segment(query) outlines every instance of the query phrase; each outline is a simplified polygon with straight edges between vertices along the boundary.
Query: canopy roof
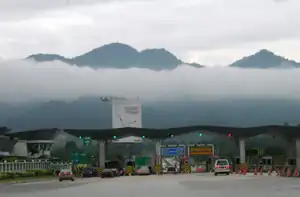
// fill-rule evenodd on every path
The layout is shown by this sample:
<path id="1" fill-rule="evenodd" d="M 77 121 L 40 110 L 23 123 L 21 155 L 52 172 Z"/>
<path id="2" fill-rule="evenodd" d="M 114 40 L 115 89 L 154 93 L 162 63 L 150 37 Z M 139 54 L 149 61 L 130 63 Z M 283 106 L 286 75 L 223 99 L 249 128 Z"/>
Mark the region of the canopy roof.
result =
<path id="1" fill-rule="evenodd" d="M 7 136 L 16 138 L 20 140 L 29 140 L 27 141 L 34 140 L 53 140 L 55 137 L 58 130 L 59 129 L 53 128 L 51 129 L 43 129 L 31 130 L 16 132 L 11 132 L 4 134 Z"/>
<path id="2" fill-rule="evenodd" d="M 214 126 L 203 126 L 193 126 L 173 128 L 163 129 L 136 128 L 127 128 L 111 129 L 103 130 L 89 129 L 85 130 L 77 129 L 66 129 L 63 131 L 78 137 L 83 136 L 89 136 L 95 139 L 113 139 L 114 136 L 120 137 L 129 136 L 144 136 L 151 139 L 165 139 L 171 137 L 171 134 L 175 136 L 200 131 L 205 134 L 205 131 L 216 133 L 222 135 L 226 135 L 230 134 L 234 137 L 245 137 L 245 138 L 263 134 L 277 135 L 288 138 L 293 138 L 300 137 L 300 127 L 296 126 L 281 126 L 273 125 L 256 127 L 240 128 L 236 127 Z"/>
<path id="3" fill-rule="evenodd" d="M 9 129 L 6 127 L 1 127 L 0 125 L 0 135 L 4 135 L 5 133 L 9 132 Z"/>
<path id="4" fill-rule="evenodd" d="M 63 129 L 63 131 L 67 133 L 78 137 L 83 136 L 90 137 L 96 140 L 111 140 L 115 135 L 118 139 L 127 136 L 144 136 L 150 139 L 164 139 L 168 138 L 172 135 L 176 136 L 193 132 L 201 131 L 203 134 L 206 131 L 215 133 L 223 135 L 228 135 L 229 133 L 234 137 L 250 137 L 262 134 L 278 135 L 287 138 L 295 138 L 300 137 L 300 126 L 285 126 L 273 125 L 254 127 L 244 127 L 246 128 L 236 127 L 216 126 L 206 125 L 200 125 L 196 126 L 180 127 L 174 128 L 162 129 L 140 128 L 130 128 L 108 129 Z M 43 129 L 26 131 L 10 133 L 6 133 L 5 135 L 18 138 L 24 140 L 49 140 L 54 138 L 57 131 L 62 129 L 57 129 Z"/>

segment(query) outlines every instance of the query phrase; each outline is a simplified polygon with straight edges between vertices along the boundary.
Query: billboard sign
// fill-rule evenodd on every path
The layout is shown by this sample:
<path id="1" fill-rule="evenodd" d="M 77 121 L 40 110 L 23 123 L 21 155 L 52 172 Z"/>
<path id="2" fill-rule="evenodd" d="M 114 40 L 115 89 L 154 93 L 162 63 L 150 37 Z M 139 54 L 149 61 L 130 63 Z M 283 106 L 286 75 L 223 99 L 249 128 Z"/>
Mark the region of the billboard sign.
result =
<path id="1" fill-rule="evenodd" d="M 140 128 L 142 127 L 141 106 L 141 104 L 139 100 L 113 100 L 112 103 L 112 127 L 115 128 L 133 127 Z"/>
<path id="2" fill-rule="evenodd" d="M 121 128 L 128 127 L 141 128 L 142 126 L 142 118 L 141 103 L 138 99 L 133 100 L 119 99 L 112 99 L 111 104 L 112 102 L 112 128 Z M 127 137 L 113 140 L 114 143 L 140 143 L 144 140 L 140 137 L 133 136 L 129 136 Z"/>

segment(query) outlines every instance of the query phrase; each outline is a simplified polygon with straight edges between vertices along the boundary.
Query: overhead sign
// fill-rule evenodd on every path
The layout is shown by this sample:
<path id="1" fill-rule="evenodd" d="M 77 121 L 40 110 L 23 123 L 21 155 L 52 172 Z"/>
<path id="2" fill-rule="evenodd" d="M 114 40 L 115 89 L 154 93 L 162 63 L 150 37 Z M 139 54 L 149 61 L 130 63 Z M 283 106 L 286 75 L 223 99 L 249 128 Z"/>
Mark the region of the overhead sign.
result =
<path id="1" fill-rule="evenodd" d="M 189 150 L 191 156 L 192 155 L 209 155 L 207 156 L 213 155 L 213 147 L 211 146 L 194 146 L 196 147 L 191 146 Z"/>
<path id="2" fill-rule="evenodd" d="M 184 147 L 162 147 L 161 150 L 161 155 L 164 156 L 183 156 L 185 151 L 184 152 Z"/>

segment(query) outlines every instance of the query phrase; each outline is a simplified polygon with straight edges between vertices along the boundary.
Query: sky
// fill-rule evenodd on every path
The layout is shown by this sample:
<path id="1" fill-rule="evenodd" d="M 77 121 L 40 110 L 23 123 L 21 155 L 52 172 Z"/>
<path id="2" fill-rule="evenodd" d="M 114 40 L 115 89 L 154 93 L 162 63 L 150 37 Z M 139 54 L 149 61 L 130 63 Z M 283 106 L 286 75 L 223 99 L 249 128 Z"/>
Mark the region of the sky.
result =
<path id="1" fill-rule="evenodd" d="M 268 70 L 258 69 L 246 69 L 214 67 L 212 68 L 197 68 L 183 65 L 173 70 L 155 71 L 144 69 L 133 68 L 129 69 L 102 69 L 94 70 L 88 67 L 82 68 L 68 65 L 58 61 L 57 62 L 37 63 L 33 61 L 13 60 L 1 60 L 0 65 L 0 102 L 48 101 L 51 100 L 62 100 L 69 101 L 88 96 L 114 96 L 130 98 L 134 98 L 138 97 L 143 101 L 151 101 L 192 100 L 201 101 L 227 99 L 285 99 L 300 100 L 300 69 L 272 69 Z"/>
<path id="2" fill-rule="evenodd" d="M 79 55 L 99 46 L 113 42 L 120 42 L 131 45 L 139 50 L 147 48 L 165 48 L 186 62 L 196 62 L 209 66 L 225 66 L 242 57 L 256 52 L 261 49 L 268 49 L 287 58 L 296 60 L 300 62 L 300 17 L 299 13 L 300 1 L 296 0 L 190 0 L 186 1 L 180 0 L 42 0 L 0 0 L 0 59 L 13 59 L 22 58 L 35 53 L 53 53 L 71 57 Z"/>

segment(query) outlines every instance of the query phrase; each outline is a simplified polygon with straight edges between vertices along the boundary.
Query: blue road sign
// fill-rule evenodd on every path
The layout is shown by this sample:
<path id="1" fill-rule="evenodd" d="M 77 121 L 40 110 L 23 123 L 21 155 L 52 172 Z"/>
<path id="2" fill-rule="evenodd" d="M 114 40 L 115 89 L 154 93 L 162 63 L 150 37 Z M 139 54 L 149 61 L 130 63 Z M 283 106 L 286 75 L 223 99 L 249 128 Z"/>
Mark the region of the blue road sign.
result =
<path id="1" fill-rule="evenodd" d="M 184 154 L 184 147 L 162 147 L 161 150 L 161 155 L 164 156 L 183 156 Z"/>

